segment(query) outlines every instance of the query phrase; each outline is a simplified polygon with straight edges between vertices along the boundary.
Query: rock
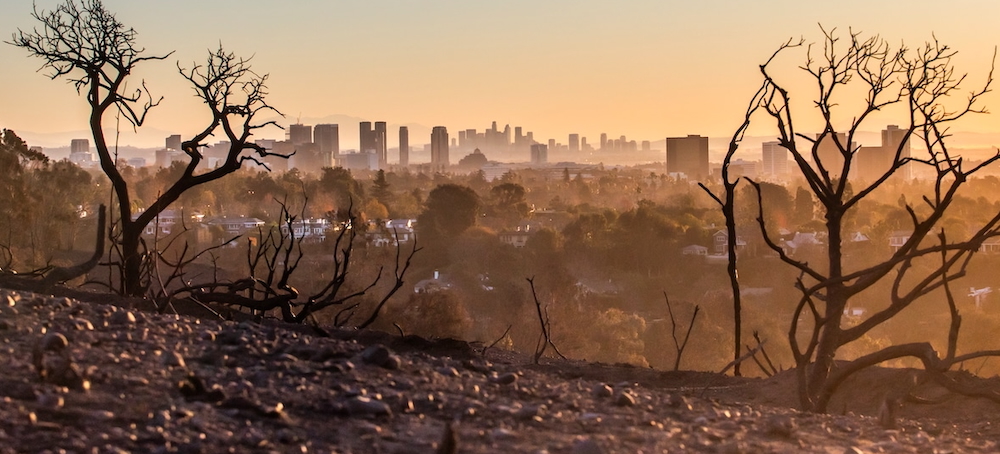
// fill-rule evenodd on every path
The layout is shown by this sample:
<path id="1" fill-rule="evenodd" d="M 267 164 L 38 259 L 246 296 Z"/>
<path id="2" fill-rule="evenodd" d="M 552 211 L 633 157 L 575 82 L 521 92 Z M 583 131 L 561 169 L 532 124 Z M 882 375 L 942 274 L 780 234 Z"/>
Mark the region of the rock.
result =
<path id="1" fill-rule="evenodd" d="M 774 436 L 788 438 L 792 437 L 797 427 L 795 420 L 791 416 L 783 415 L 774 415 L 764 420 L 764 432 L 770 436 Z"/>
<path id="2" fill-rule="evenodd" d="M 613 389 L 609 386 L 605 384 L 599 384 L 595 385 L 591 392 L 594 397 L 603 398 L 609 397 L 613 395 Z"/>
<path id="3" fill-rule="evenodd" d="M 112 313 L 109 318 L 110 325 L 127 326 L 134 325 L 136 322 L 136 317 L 130 310 L 121 309 Z"/>
<path id="4" fill-rule="evenodd" d="M 492 382 L 502 385 L 508 385 L 513 383 L 517 381 L 518 375 L 512 372 L 508 372 L 491 379 Z"/>
<path id="5" fill-rule="evenodd" d="M 66 348 L 69 344 L 68 339 L 62 334 L 58 332 L 49 332 L 44 336 L 39 344 L 39 351 L 46 352 L 52 351 L 59 352 Z"/>
<path id="6" fill-rule="evenodd" d="M 346 400 L 346 411 L 353 417 L 364 417 L 391 416 L 392 412 L 388 404 L 362 396 L 356 396 Z"/>
<path id="7" fill-rule="evenodd" d="M 163 365 L 167 367 L 174 367 L 185 368 L 186 364 L 184 359 L 179 353 L 175 351 L 171 351 L 163 355 Z"/>
<path id="8" fill-rule="evenodd" d="M 382 367 L 389 361 L 389 359 L 392 354 L 388 348 L 380 344 L 376 344 L 370 346 L 363 351 L 361 355 L 362 361 L 366 363 Z"/>
<path id="9" fill-rule="evenodd" d="M 55 410 L 63 407 L 65 402 L 63 397 L 59 394 L 48 392 L 38 394 L 36 401 L 39 407 L 50 410 Z"/>
<path id="10" fill-rule="evenodd" d="M 457 369 L 450 366 L 437 369 L 437 372 L 444 376 L 449 377 L 459 377 L 460 375 Z"/>
<path id="11" fill-rule="evenodd" d="M 622 391 L 616 396 L 615 401 L 616 406 L 625 406 L 630 407 L 636 405 L 636 400 L 634 396 L 630 392 L 626 391 Z"/>

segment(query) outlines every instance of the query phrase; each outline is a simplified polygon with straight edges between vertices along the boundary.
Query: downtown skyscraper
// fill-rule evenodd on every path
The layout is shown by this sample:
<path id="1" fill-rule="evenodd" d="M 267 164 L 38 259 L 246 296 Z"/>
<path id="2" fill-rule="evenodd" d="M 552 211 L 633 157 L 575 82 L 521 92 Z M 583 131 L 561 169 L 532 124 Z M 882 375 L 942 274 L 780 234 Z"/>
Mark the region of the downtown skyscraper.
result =
<path id="1" fill-rule="evenodd" d="M 433 171 L 445 171 L 449 165 L 449 141 L 447 129 L 443 126 L 436 126 L 432 129 L 431 142 L 431 167 Z"/>

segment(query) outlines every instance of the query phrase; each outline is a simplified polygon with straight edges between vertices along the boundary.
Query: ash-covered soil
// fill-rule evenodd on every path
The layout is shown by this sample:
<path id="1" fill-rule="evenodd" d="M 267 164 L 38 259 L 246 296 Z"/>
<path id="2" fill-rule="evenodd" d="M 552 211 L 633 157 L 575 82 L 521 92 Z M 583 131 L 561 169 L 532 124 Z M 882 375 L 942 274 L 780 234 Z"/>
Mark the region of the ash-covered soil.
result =
<path id="1" fill-rule="evenodd" d="M 537 366 L 527 356 L 451 340 L 433 341 L 374 332 L 314 329 L 271 322 L 239 322 L 144 312 L 137 303 L 101 304 L 102 295 L 90 295 L 86 301 L 0 289 L 0 452 L 70 452 L 215 453 L 219 452 L 478 453 L 822 452 L 835 453 L 880 452 L 1000 452 L 1000 406 L 988 400 L 960 398 L 919 380 L 919 371 L 874 368 L 848 384 L 831 406 L 837 416 L 795 412 L 795 386 L 790 372 L 770 379 L 741 379 L 706 373 L 676 373 L 546 358 Z M 891 429 L 876 416 L 885 397 L 901 391 L 924 403 L 903 402 Z"/>

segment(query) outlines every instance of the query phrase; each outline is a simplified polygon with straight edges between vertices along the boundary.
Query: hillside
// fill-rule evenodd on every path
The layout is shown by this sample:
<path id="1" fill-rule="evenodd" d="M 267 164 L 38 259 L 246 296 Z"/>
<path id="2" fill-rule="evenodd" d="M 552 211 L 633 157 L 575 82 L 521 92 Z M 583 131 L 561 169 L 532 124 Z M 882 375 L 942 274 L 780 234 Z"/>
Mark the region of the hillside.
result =
<path id="1" fill-rule="evenodd" d="M 916 371 L 875 369 L 850 386 L 832 406 L 845 415 L 806 415 L 787 407 L 794 402 L 794 386 L 789 372 L 770 379 L 740 379 L 704 373 L 670 373 L 646 369 L 548 359 L 535 366 L 526 356 L 452 340 L 433 341 L 374 332 L 314 329 L 271 322 L 231 321 L 144 312 L 142 301 L 115 300 L 105 295 L 74 294 L 81 299 L 0 290 L 0 352 L 6 365 L 0 381 L 0 452 L 265 452 L 409 453 L 452 452 L 608 453 L 617 452 L 946 452 L 997 451 L 999 406 L 991 402 L 949 396 L 929 385 L 913 386 Z M 904 386 L 937 405 L 904 403 L 894 429 L 886 430 L 874 415 L 883 395 Z"/>

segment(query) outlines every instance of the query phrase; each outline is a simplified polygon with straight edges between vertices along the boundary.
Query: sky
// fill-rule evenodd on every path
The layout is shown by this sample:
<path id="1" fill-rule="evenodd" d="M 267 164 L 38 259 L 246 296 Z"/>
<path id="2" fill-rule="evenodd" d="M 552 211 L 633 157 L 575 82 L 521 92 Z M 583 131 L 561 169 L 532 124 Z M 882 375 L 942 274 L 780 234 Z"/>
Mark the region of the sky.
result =
<path id="1" fill-rule="evenodd" d="M 689 134 L 727 137 L 740 122 L 747 103 L 761 82 L 758 67 L 779 44 L 791 38 L 817 41 L 822 37 L 818 24 L 846 31 L 851 28 L 915 47 L 934 37 L 960 51 L 955 64 L 976 83 L 985 79 L 999 35 L 1000 1 L 958 0 L 946 3 L 923 0 L 844 0 L 833 2 L 806 0 L 620 0 L 548 0 L 544 1 L 418 0 L 104 0 L 105 7 L 138 33 L 137 42 L 151 54 L 174 52 L 166 61 L 146 64 L 137 73 L 165 102 L 151 114 L 144 134 L 122 133 L 120 143 L 146 147 L 162 146 L 166 134 L 192 135 L 205 122 L 205 116 L 175 66 L 190 66 L 220 44 L 241 56 L 252 56 L 255 71 L 269 74 L 269 103 L 285 114 L 282 124 L 348 117 L 397 125 L 446 126 L 452 131 L 474 128 L 483 131 L 493 121 L 533 131 L 537 140 L 567 141 L 567 134 L 578 133 L 596 143 L 601 133 L 642 141 Z M 47 147 L 68 145 L 68 135 L 86 137 L 88 112 L 84 101 L 69 84 L 38 72 L 41 61 L 12 45 L 0 44 L 0 127 L 14 130 L 31 143 Z M 29 0 L 0 0 L 0 37 L 7 41 L 16 30 L 34 28 Z M 984 114 L 955 127 L 965 131 L 1000 132 L 997 116 Z M 357 124 L 341 124 L 342 148 L 357 146 Z M 802 62 L 802 53 L 778 62 L 790 69 Z M 1000 114 L 1000 95 L 993 93 L 984 100 Z M 768 135 L 767 123 L 762 120 L 751 132 Z M 53 0 L 35 0 L 41 10 L 57 6 Z M 796 99 L 807 99 L 814 93 L 803 87 Z M 429 138 L 411 137 L 412 145 L 428 142 Z M 278 139 L 279 130 L 264 135 Z"/>

